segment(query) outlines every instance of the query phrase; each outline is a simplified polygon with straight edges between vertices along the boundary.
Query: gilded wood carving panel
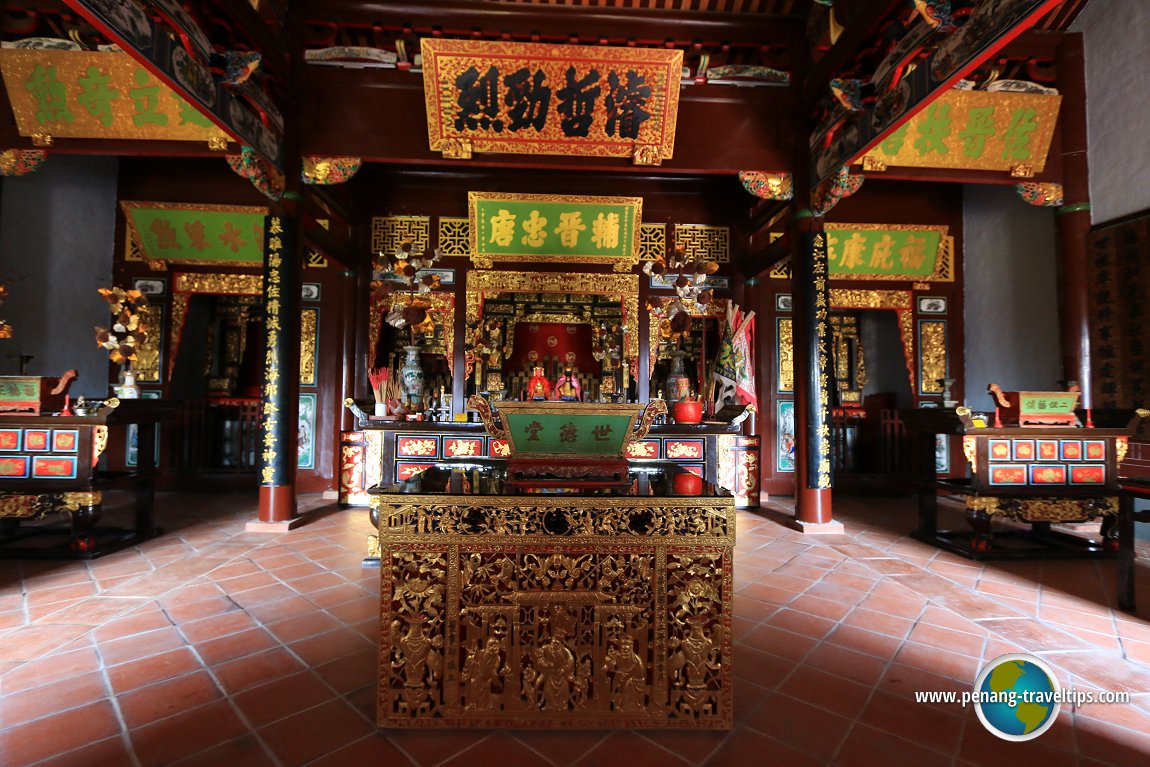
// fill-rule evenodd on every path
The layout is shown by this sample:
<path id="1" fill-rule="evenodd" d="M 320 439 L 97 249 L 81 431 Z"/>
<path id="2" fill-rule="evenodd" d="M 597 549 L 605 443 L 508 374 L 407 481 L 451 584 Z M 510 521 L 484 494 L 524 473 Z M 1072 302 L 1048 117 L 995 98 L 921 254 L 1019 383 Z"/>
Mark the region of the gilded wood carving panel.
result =
<path id="1" fill-rule="evenodd" d="M 732 691 L 730 635 L 734 514 L 730 499 L 668 499 L 612 498 L 612 509 L 604 513 L 602 499 L 541 499 L 520 507 L 508 498 L 468 499 L 466 503 L 439 506 L 440 496 L 405 496 L 400 503 L 379 497 L 382 558 L 379 726 L 429 727 L 652 728 L 728 729 L 731 723 Z"/>

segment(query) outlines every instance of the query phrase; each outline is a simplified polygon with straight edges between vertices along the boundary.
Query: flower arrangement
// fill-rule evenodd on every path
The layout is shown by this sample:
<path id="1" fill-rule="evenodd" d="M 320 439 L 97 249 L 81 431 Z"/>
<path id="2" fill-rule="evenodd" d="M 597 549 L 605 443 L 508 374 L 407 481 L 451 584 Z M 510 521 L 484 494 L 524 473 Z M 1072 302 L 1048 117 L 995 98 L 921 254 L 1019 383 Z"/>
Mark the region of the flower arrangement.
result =
<path id="1" fill-rule="evenodd" d="M 13 329 L 8 323 L 1 319 L 0 320 L 0 339 L 13 338 Z M 5 285 L 0 284 L 0 303 L 3 303 L 2 299 L 7 295 L 7 289 Z"/>
<path id="2" fill-rule="evenodd" d="M 395 328 L 409 327 L 412 345 L 414 345 L 416 332 L 426 333 L 433 329 L 428 312 L 430 302 L 419 297 L 439 287 L 441 279 L 439 275 L 430 274 L 419 276 L 419 272 L 432 266 L 442 258 L 440 249 L 426 251 L 421 255 L 413 255 L 414 244 L 409 240 L 404 240 L 395 254 L 386 257 L 382 252 L 378 255 L 377 266 L 381 271 L 389 272 L 399 278 L 406 287 L 406 301 L 395 300 L 385 320 Z M 386 282 L 373 283 L 373 288 L 382 293 L 391 292 Z"/>
<path id="3" fill-rule="evenodd" d="M 111 329 L 96 327 L 96 341 L 99 346 L 108 350 L 111 361 L 128 367 L 132 361 L 137 360 L 137 348 L 144 343 L 147 337 L 147 331 L 141 319 L 141 309 L 148 305 L 147 298 L 138 290 L 125 290 L 115 287 L 98 289 L 99 294 L 108 302 L 113 318 Z"/>

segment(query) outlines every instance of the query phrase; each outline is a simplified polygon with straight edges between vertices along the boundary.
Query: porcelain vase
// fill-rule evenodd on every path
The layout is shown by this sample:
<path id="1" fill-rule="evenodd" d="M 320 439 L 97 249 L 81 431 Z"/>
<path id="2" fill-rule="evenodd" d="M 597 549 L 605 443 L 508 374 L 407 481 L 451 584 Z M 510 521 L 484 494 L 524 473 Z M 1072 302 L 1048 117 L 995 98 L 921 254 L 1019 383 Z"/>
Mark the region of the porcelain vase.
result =
<path id="1" fill-rule="evenodd" d="M 687 353 L 678 349 L 670 352 L 671 368 L 666 380 L 665 389 L 665 398 L 668 403 L 676 402 L 685 398 L 690 395 L 690 380 L 684 372 L 684 359 Z"/>
<path id="2" fill-rule="evenodd" d="M 129 368 L 125 368 L 121 371 L 120 378 L 120 384 L 114 388 L 117 397 L 121 399 L 138 399 L 141 397 L 140 388 L 136 381 L 135 373 Z"/>
<path id="3" fill-rule="evenodd" d="M 404 403 L 410 412 L 422 411 L 425 380 L 424 372 L 421 366 L 420 355 L 421 347 L 416 345 L 404 346 L 406 356 L 400 372 Z"/>

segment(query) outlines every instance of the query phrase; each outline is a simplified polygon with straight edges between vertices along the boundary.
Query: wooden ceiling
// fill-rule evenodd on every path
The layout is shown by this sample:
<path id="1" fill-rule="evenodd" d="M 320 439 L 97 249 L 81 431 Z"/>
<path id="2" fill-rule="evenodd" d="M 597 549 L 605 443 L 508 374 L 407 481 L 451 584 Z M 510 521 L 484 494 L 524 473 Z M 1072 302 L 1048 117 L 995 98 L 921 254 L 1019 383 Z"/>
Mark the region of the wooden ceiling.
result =
<path id="1" fill-rule="evenodd" d="M 622 9 L 644 11 L 670 12 L 681 11 L 713 13 L 740 13 L 782 16 L 804 16 L 809 12 L 812 0 L 483 0 L 484 2 L 523 5 L 575 6 L 585 8 Z"/>

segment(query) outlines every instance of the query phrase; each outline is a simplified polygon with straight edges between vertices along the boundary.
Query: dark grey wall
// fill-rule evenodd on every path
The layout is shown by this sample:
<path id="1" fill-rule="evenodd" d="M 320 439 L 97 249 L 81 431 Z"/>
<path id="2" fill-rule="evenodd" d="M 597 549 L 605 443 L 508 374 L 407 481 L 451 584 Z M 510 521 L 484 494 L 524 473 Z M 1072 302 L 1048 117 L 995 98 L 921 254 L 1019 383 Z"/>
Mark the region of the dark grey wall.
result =
<path id="1" fill-rule="evenodd" d="M 897 407 L 910 408 L 913 404 L 913 397 L 910 386 L 908 368 L 895 311 L 876 311 L 861 311 L 860 333 L 866 356 L 867 384 L 863 389 L 863 395 L 890 392 L 897 394 Z"/>
<path id="2" fill-rule="evenodd" d="M 1145 182 L 1150 173 L 1150 148 L 1147 143 L 1145 127 L 1150 117 L 1150 90 L 1145 87 L 1146 62 L 1150 52 L 1150 4 L 1143 0 L 1097 0 L 1086 6 L 1071 29 L 1082 32 L 1085 49 L 1087 89 L 1088 153 L 1090 168 L 1090 194 L 1093 207 L 1092 218 L 1095 223 L 1105 222 L 1150 208 L 1150 185 Z"/>
<path id="3" fill-rule="evenodd" d="M 0 342 L 0 373 L 13 374 L 19 370 L 12 356 L 20 354 L 35 355 L 25 371 L 31 375 L 58 375 L 72 367 L 80 373 L 71 390 L 73 395 L 106 396 L 108 392 L 108 353 L 95 345 L 95 326 L 107 327 L 111 316 L 96 289 L 111 286 L 114 242 L 118 162 L 117 158 L 51 154 L 39 171 L 26 176 L 6 179 L 0 191 L 0 283 L 7 284 L 10 295 L 0 310 L 14 329 L 15 338 Z"/>
<path id="4" fill-rule="evenodd" d="M 1007 390 L 1057 390 L 1062 380 L 1056 278 L 1056 233 L 1053 209 L 1030 206 L 1022 201 L 1012 186 L 969 185 L 964 188 L 965 351 L 966 404 L 983 412 L 994 407 L 985 387 L 995 382 Z"/>

